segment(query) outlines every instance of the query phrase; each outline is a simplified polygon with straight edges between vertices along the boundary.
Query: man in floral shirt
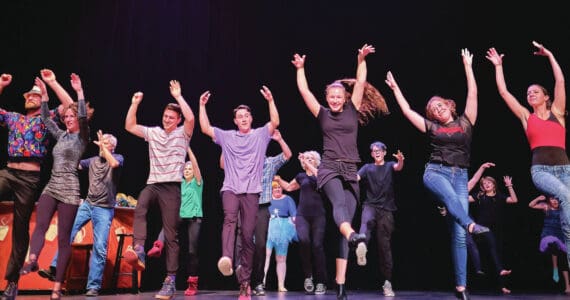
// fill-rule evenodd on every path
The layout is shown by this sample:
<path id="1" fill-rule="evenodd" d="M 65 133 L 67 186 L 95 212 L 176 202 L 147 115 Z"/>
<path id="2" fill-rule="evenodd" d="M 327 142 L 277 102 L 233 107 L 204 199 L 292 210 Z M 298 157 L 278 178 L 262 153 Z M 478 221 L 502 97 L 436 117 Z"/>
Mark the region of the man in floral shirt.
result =
<path id="1" fill-rule="evenodd" d="M 34 85 L 32 89 L 24 94 L 25 104 L 25 113 L 10 112 L 0 108 L 0 126 L 7 128 L 8 132 L 7 150 L 8 154 L 7 165 L 0 173 L 0 199 L 14 199 L 12 231 L 12 245 L 11 254 L 7 266 L 5 278 L 8 282 L 1 300 L 11 300 L 16 298 L 18 291 L 17 285 L 19 278 L 19 272 L 24 262 L 29 244 L 29 222 L 41 185 L 40 171 L 42 162 L 48 153 L 48 134 L 47 129 L 40 117 L 40 106 L 42 97 L 47 97 L 47 93 L 43 96 L 38 86 Z M 49 70 L 42 70 L 42 78 L 56 91 L 63 105 L 68 105 L 73 102 L 69 96 L 55 80 L 55 75 Z M 11 82 L 12 78 L 11 74 L 1 74 L 0 79 L 0 94 Z M 58 115 L 56 110 L 52 110 L 49 115 L 55 120 Z M 41 81 L 37 77 L 36 82 Z M 62 90 L 64 94 L 59 94 Z"/>

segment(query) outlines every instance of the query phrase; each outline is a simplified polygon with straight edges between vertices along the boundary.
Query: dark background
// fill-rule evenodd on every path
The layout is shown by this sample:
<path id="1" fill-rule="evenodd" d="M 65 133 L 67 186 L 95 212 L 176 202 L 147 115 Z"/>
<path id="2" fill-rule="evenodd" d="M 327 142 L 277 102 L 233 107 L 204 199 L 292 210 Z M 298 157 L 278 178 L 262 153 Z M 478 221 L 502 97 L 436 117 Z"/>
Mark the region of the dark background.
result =
<path id="1" fill-rule="evenodd" d="M 549 259 L 537 252 L 543 214 L 526 206 L 538 194 L 529 178 L 530 152 L 521 124 L 508 109 L 496 91 L 493 65 L 483 57 L 488 47 L 496 47 L 500 53 L 505 53 L 504 64 L 509 90 L 524 103 L 527 85 L 537 82 L 552 90 L 554 81 L 547 58 L 533 56 L 532 39 L 541 42 L 555 54 L 564 71 L 570 66 L 570 23 L 562 2 L 548 0 L 530 3 L 491 1 L 304 1 L 295 0 L 248 1 L 192 0 L 55 1 L 5 0 L 0 8 L 0 73 L 10 73 L 15 78 L 0 98 L 2 109 L 23 111 L 22 93 L 30 89 L 41 68 L 51 68 L 60 82 L 74 97 L 68 75 L 74 71 L 81 76 L 87 98 L 97 110 L 91 124 L 92 138 L 98 129 L 118 136 L 117 152 L 126 156 L 119 191 L 136 197 L 145 184 L 148 173 L 147 142 L 124 131 L 124 121 L 133 92 L 143 91 L 145 96 L 137 115 L 140 125 L 160 125 L 163 106 L 173 101 L 168 89 L 169 79 L 181 81 L 183 94 L 196 115 L 196 126 L 191 143 L 204 176 L 204 220 L 201 239 L 200 289 L 236 289 L 234 277 L 222 278 L 215 265 L 221 253 L 220 236 L 223 217 L 219 195 L 223 174 L 218 168 L 219 147 L 200 132 L 197 118 L 199 95 L 206 90 L 213 92 L 207 107 L 212 125 L 225 129 L 233 128 L 232 109 L 242 103 L 252 106 L 256 128 L 269 120 L 266 102 L 258 91 L 263 84 L 273 91 L 281 119 L 280 131 L 294 153 L 293 159 L 279 171 L 283 178 L 290 179 L 301 169 L 296 158 L 298 152 L 313 149 L 321 151 L 321 132 L 297 91 L 294 68 L 290 62 L 294 53 L 307 54 L 306 71 L 311 89 L 324 104 L 324 86 L 336 79 L 355 76 L 357 48 L 366 43 L 376 46 L 376 53 L 367 57 L 368 81 L 377 87 L 386 98 L 391 114 L 377 119 L 359 130 L 359 147 L 363 162 L 369 162 L 368 145 L 375 140 L 384 141 L 390 154 L 399 149 L 406 155 L 405 168 L 397 177 L 397 196 L 396 231 L 393 237 L 394 289 L 451 289 L 454 285 L 447 228 L 423 186 L 421 177 L 427 155 L 426 138 L 405 119 L 384 80 L 387 70 L 393 72 L 412 108 L 422 114 L 427 100 L 435 94 L 456 99 L 460 113 L 465 105 L 466 87 L 460 49 L 467 48 L 474 54 L 473 66 L 479 89 L 479 113 L 473 141 L 471 174 L 482 162 L 493 161 L 498 165 L 486 173 L 497 178 L 503 191 L 502 175 L 511 175 L 520 201 L 505 212 L 504 262 L 513 272 L 508 285 L 515 291 L 556 290 L 552 282 Z M 371 244 L 368 267 L 358 269 L 351 255 L 347 282 L 350 289 L 378 289 L 381 285 L 374 256 L 375 246 Z M 296 244 L 289 251 L 287 285 L 290 289 L 301 289 L 303 280 Z M 158 289 L 164 274 L 164 261 L 148 260 L 142 289 Z M 335 229 L 332 225 L 327 241 L 330 288 L 334 281 Z M 488 289 L 492 283 L 470 277 L 469 285 L 476 289 Z M 159 229 L 158 215 L 151 215 L 149 244 Z M 181 254 L 179 289 L 185 286 L 185 256 Z M 273 266 L 268 276 L 269 288 L 275 287 L 275 274 Z M 271 143 L 267 154 L 274 155 L 280 151 L 276 143 Z M 58 104 L 54 93 L 50 92 L 51 106 Z M 5 164 L 6 148 L 3 144 L 0 155 Z M 6 142 L 6 131 L 1 130 L 0 141 Z M 181 234 L 182 253 L 185 249 L 185 237 Z M 96 154 L 93 144 L 86 155 Z"/>

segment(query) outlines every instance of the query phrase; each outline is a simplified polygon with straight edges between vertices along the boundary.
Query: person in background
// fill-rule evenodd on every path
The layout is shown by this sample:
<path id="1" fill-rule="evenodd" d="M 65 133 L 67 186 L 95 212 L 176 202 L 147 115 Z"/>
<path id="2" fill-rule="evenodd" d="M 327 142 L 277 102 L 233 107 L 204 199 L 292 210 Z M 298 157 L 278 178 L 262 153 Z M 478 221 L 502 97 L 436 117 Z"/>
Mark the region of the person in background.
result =
<path id="1" fill-rule="evenodd" d="M 183 175 L 184 179 L 181 183 L 181 195 L 180 216 L 182 223 L 187 225 L 188 245 L 188 251 L 187 272 L 189 275 L 187 280 L 188 286 L 184 293 L 185 296 L 192 296 L 197 294 L 199 277 L 198 274 L 199 261 L 198 250 L 198 244 L 203 214 L 203 202 L 202 198 L 203 192 L 203 180 L 199 166 L 195 155 L 189 146 L 187 150 L 189 159 L 184 166 Z M 153 247 L 147 253 L 147 257 L 160 257 L 164 244 L 164 230 L 161 230 L 157 240 L 153 243 Z"/>
<path id="2" fill-rule="evenodd" d="M 271 215 L 268 227 L 268 233 L 266 245 L 266 254 L 263 283 L 265 285 L 267 273 L 269 268 L 272 250 L 275 249 L 276 270 L 278 285 L 278 292 L 287 292 L 285 285 L 287 253 L 289 244 L 296 238 L 295 224 L 296 212 L 296 208 L 295 201 L 290 196 L 283 194 L 282 189 L 277 181 L 273 181 L 271 185 L 272 187 L 272 196 L 271 205 L 267 208 Z"/>
<path id="3" fill-rule="evenodd" d="M 490 228 L 489 232 L 484 233 L 474 237 L 468 233 L 467 238 L 467 245 L 469 253 L 476 267 L 476 271 L 479 275 L 484 274 L 481 267 L 478 245 L 485 244 L 494 263 L 500 289 L 503 294 L 510 294 L 511 292 L 506 286 L 504 277 L 511 274 L 511 270 L 505 269 L 501 258 L 502 240 L 502 227 L 501 216 L 504 215 L 505 206 L 508 205 L 518 203 L 518 199 L 512 183 L 512 177 L 508 176 L 503 177 L 504 184 L 508 191 L 508 196 L 497 190 L 497 182 L 492 176 L 483 176 L 485 169 L 496 166 L 491 162 L 486 162 L 481 165 L 469 181 L 467 186 L 470 192 L 478 183 L 479 187 L 479 191 L 469 196 L 469 201 L 474 209 L 471 214 L 477 223 Z"/>
<path id="4" fill-rule="evenodd" d="M 240 254 L 239 264 L 235 271 L 237 280 L 240 285 L 239 299 L 244 300 L 251 298 L 251 291 L 250 282 L 253 265 L 253 255 L 256 247 L 253 240 L 260 195 L 262 191 L 263 164 L 265 160 L 265 154 L 272 135 L 279 124 L 279 116 L 272 93 L 267 87 L 263 86 L 260 92 L 268 103 L 270 121 L 260 128 L 252 128 L 253 117 L 250 108 L 246 105 L 240 105 L 233 110 L 233 120 L 238 130 L 224 130 L 214 127 L 210 123 L 206 109 L 206 105 L 211 95 L 208 90 L 200 96 L 199 111 L 200 130 L 222 148 L 224 179 L 221 191 L 224 214 L 224 219 L 222 233 L 222 255 L 217 264 L 219 270 L 225 277 L 234 274 L 232 263 L 234 253 L 236 225 L 239 214 L 241 225 L 241 244 L 243 248 Z"/>
<path id="5" fill-rule="evenodd" d="M 109 233 L 114 215 L 114 210 L 116 199 L 117 188 L 119 181 L 120 171 L 124 162 L 123 155 L 115 153 L 117 138 L 111 134 L 98 130 L 97 135 L 98 139 L 93 142 L 99 147 L 98 155 L 86 159 L 82 159 L 79 163 L 79 170 L 88 170 L 89 184 L 87 196 L 78 209 L 71 231 L 70 240 L 74 239 L 76 234 L 91 220 L 93 231 L 93 246 L 89 266 L 89 272 L 86 287 L 87 291 L 85 296 L 92 297 L 98 296 L 102 284 L 104 269 L 106 263 Z M 40 269 L 37 274 L 51 281 L 55 281 L 58 253 L 56 252 L 53 258 L 49 269 Z"/>
<path id="6" fill-rule="evenodd" d="M 171 80 L 169 86 L 171 95 L 178 103 L 168 103 L 162 114 L 162 126 L 149 127 L 138 124 L 136 114 L 144 95 L 141 91 L 133 94 L 125 122 L 125 129 L 134 135 L 144 139 L 148 142 L 150 169 L 146 187 L 140 192 L 134 214 L 134 247 L 129 246 L 125 252 L 125 260 L 138 270 L 145 270 L 145 252 L 144 247 L 147 236 L 147 213 L 152 205 L 158 204 L 161 213 L 162 225 L 165 234 L 166 246 L 166 268 L 167 274 L 160 291 L 154 297 L 158 299 L 172 299 L 176 290 L 175 279 L 179 264 L 178 226 L 180 221 L 180 215 L 181 193 L 180 189 L 187 148 L 193 133 L 195 119 L 194 114 L 182 95 L 180 83 L 176 80 Z"/>
<path id="7" fill-rule="evenodd" d="M 561 213 L 558 199 L 554 197 L 548 197 L 541 195 L 534 199 L 529 203 L 529 207 L 535 209 L 543 211 L 544 215 L 543 224 L 540 238 L 539 249 L 541 253 L 550 254 L 552 263 L 552 279 L 557 283 L 560 281 L 559 272 L 561 272 L 563 276 L 565 289 L 565 294 L 570 294 L 570 287 L 569 270 L 567 258 L 567 249 L 564 241 L 564 237 L 561 225 L 560 218 Z"/>
<path id="8" fill-rule="evenodd" d="M 467 281 L 467 261 L 466 238 L 467 233 L 481 234 L 490 230 L 474 222 L 468 215 L 468 169 L 470 162 L 472 135 L 477 116 L 477 86 L 472 67 L 473 55 L 466 49 L 461 49 L 461 55 L 467 82 L 467 93 L 465 109 L 463 115 L 458 115 L 455 101 L 436 95 L 430 98 L 425 108 L 426 114 L 425 118 L 412 109 L 399 87 L 391 71 L 387 72 L 386 84 L 391 88 L 404 116 L 420 131 L 427 134 L 430 141 L 431 154 L 423 175 L 423 181 L 425 186 L 436 198 L 439 202 L 443 203 L 453 220 L 451 234 L 452 257 L 455 274 L 455 296 L 461 299 L 469 299 L 469 295 L 466 289 Z"/>
<path id="9" fill-rule="evenodd" d="M 294 54 L 292 62 L 296 69 L 296 77 L 298 89 L 307 107 L 313 116 L 317 118 L 323 137 L 323 159 L 318 171 L 317 184 L 318 188 L 324 192 L 331 203 L 333 208 L 333 216 L 340 233 L 339 252 L 336 261 L 336 282 L 338 286 L 337 299 L 347 299 L 345 284 L 349 250 L 349 244 L 354 248 L 360 242 L 364 241 L 366 237 L 353 229 L 352 222 L 358 201 L 359 191 L 357 176 L 357 165 L 360 161 L 357 144 L 358 129 L 359 123 L 365 124 L 369 116 L 374 115 L 377 110 L 387 113 L 387 108 L 383 98 L 380 93 L 366 82 L 367 70 L 365 57 L 369 54 L 375 52 L 375 47 L 366 44 L 358 50 L 356 79 L 349 82 L 352 86 L 352 93 L 348 93 L 343 80 L 335 81 L 326 87 L 325 94 L 328 107 L 322 106 L 309 88 L 305 72 L 305 55 Z M 367 86 L 372 93 L 364 93 Z"/>
<path id="10" fill-rule="evenodd" d="M 288 192 L 299 190 L 299 202 L 297 208 L 297 214 L 295 220 L 295 227 L 299 244 L 299 249 L 302 267 L 305 279 L 303 285 L 306 292 L 318 295 L 322 295 L 326 293 L 327 274 L 326 261 L 326 256 L 324 248 L 324 244 L 326 225 L 326 213 L 323 196 L 317 189 L 317 180 L 318 168 L 321 162 L 321 157 L 319 153 L 313 150 L 309 150 L 299 154 L 298 158 L 304 171 L 299 173 L 289 182 L 285 181 L 278 174 L 275 178 L 281 187 Z"/>
<path id="11" fill-rule="evenodd" d="M 384 296 L 389 297 L 395 296 L 392 286 L 392 276 L 393 264 L 391 246 L 391 236 L 394 230 L 394 217 L 393 213 L 397 208 L 395 203 L 394 182 L 394 173 L 402 170 L 404 166 L 404 156 L 402 152 L 398 150 L 396 154 L 393 154 L 397 161 L 385 161 L 385 157 L 387 153 L 387 148 L 384 143 L 377 141 L 370 145 L 371 156 L 375 162 L 368 163 L 361 167 L 358 172 L 358 179 L 363 185 L 366 192 L 366 197 L 362 204 L 361 226 L 359 232 L 366 235 L 366 240 L 359 243 L 356 250 L 357 260 L 357 264 L 363 266 L 367 263 L 366 258 L 367 244 L 370 240 L 372 231 L 375 231 L 379 257 L 379 266 L 381 273 L 385 280 L 382 286 Z"/>
<path id="12" fill-rule="evenodd" d="M 60 129 L 57 123 L 51 119 L 48 104 L 49 100 L 45 84 L 39 78 L 36 82 L 42 92 L 41 117 L 51 135 L 57 140 L 52 150 L 53 164 L 49 180 L 43 190 L 38 201 L 36 220 L 36 225 L 31 239 L 28 260 L 19 272 L 22 276 L 39 270 L 38 259 L 45 242 L 45 236 L 52 218 L 57 210 L 58 217 L 57 227 L 58 249 L 57 272 L 50 299 L 61 299 L 61 285 L 64 280 L 71 253 L 71 243 L 70 238 L 74 220 L 80 203 L 80 185 L 78 171 L 78 165 L 89 141 L 89 135 L 88 120 L 91 116 L 87 110 L 81 81 L 79 76 L 71 73 L 71 85 L 77 94 L 78 102 L 71 104 L 63 109 L 62 121 L 67 129 Z"/>
<path id="13" fill-rule="evenodd" d="M 18 293 L 18 283 L 20 276 L 19 272 L 24 263 L 29 244 L 29 224 L 32 213 L 41 188 L 41 169 L 47 155 L 50 141 L 47 128 L 41 118 L 40 112 L 42 93 L 38 85 L 34 85 L 31 90 L 23 94 L 25 113 L 11 112 L 0 108 L 0 126 L 6 127 L 8 140 L 6 145 L 8 157 L 6 167 L 0 171 L 0 193 L 1 199 L 13 199 L 14 203 L 13 209 L 12 232 L 12 246 L 5 273 L 5 278 L 7 285 L 2 296 L 2 300 L 14 300 Z M 0 95 L 12 81 L 12 75 L 5 73 L 0 75 Z M 63 93 L 68 97 L 59 97 L 62 106 L 66 107 L 74 102 L 67 93 Z M 52 88 L 56 85 L 63 90 L 55 80 L 55 76 L 50 70 L 50 80 L 45 80 Z M 49 111 L 49 117 L 53 120 L 59 119 L 58 111 L 54 109 Z M 39 73 L 44 74 L 48 70 L 43 70 Z"/>

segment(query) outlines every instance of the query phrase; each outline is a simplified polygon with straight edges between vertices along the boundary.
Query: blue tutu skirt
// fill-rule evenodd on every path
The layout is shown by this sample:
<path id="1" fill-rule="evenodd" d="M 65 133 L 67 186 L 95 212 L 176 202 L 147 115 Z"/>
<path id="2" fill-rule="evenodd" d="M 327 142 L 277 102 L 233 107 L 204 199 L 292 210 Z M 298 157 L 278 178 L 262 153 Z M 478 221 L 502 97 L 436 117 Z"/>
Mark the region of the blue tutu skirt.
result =
<path id="1" fill-rule="evenodd" d="M 294 223 L 292 221 L 290 218 L 271 217 L 269 222 L 268 231 L 268 241 L 274 244 L 280 244 L 289 243 L 294 240 L 297 240 L 297 235 Z"/>

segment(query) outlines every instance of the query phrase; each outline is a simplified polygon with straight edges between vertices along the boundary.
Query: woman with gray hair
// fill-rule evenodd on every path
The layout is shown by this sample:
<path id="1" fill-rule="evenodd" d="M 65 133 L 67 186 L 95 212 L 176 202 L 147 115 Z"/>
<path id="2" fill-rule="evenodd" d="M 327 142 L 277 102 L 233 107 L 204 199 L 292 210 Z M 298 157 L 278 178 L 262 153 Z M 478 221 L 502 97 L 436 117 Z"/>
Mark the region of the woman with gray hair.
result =
<path id="1" fill-rule="evenodd" d="M 304 171 L 299 173 L 289 183 L 278 176 L 275 178 L 283 189 L 288 192 L 300 190 L 295 225 L 299 242 L 300 255 L 302 263 L 303 272 L 305 276 L 304 287 L 305 291 L 309 293 L 322 294 L 326 292 L 327 273 L 324 246 L 324 239 L 326 224 L 326 219 L 324 203 L 322 196 L 317 189 L 317 169 L 321 162 L 321 158 L 318 152 L 311 150 L 299 154 L 298 158 Z"/>

